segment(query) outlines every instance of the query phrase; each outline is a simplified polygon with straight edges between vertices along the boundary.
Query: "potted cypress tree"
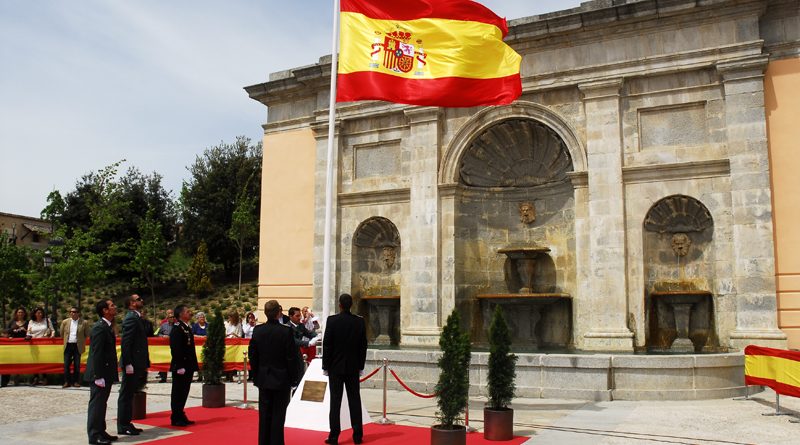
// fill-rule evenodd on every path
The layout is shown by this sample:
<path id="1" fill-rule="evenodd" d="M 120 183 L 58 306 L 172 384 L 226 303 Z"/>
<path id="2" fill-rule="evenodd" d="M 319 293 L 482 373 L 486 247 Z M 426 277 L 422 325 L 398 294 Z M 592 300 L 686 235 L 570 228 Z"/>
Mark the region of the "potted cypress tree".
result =
<path id="1" fill-rule="evenodd" d="M 468 403 L 469 380 L 468 375 L 468 370 L 471 358 L 471 350 L 469 336 L 461 331 L 460 318 L 456 310 L 452 311 L 440 335 L 439 346 L 443 354 L 437 362 L 440 369 L 440 376 L 435 388 L 438 408 L 437 415 L 438 424 L 431 427 L 431 445 L 466 445 L 466 427 L 462 424 L 457 424 Z"/>
<path id="2" fill-rule="evenodd" d="M 223 320 L 223 316 L 218 308 L 209 323 L 207 334 L 202 351 L 202 367 L 201 372 L 204 383 L 202 389 L 202 406 L 208 408 L 216 408 L 225 406 L 225 385 L 222 380 L 225 350 L 225 330 Z"/>
<path id="3" fill-rule="evenodd" d="M 518 357 L 510 352 L 511 337 L 501 308 L 499 304 L 495 308 L 489 330 L 489 339 L 490 351 L 488 361 L 488 377 L 487 381 L 488 397 L 488 403 L 484 410 L 484 436 L 486 440 L 499 441 L 505 441 L 513 439 L 513 409 L 508 407 L 514 396 L 515 388 L 515 365 Z"/>

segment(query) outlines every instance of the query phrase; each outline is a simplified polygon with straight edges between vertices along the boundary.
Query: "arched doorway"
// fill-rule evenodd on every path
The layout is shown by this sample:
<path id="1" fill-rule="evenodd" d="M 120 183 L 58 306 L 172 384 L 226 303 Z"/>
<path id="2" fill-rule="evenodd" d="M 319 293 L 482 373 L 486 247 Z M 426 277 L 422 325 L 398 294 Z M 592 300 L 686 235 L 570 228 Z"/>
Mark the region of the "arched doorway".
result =
<path id="1" fill-rule="evenodd" d="M 375 345 L 394 345 L 399 344 L 401 279 L 400 269 L 401 259 L 401 249 L 399 232 L 394 224 L 388 219 L 381 217 L 372 217 L 362 222 L 355 231 L 353 238 L 352 292 L 358 312 L 366 318 L 369 342 Z"/>

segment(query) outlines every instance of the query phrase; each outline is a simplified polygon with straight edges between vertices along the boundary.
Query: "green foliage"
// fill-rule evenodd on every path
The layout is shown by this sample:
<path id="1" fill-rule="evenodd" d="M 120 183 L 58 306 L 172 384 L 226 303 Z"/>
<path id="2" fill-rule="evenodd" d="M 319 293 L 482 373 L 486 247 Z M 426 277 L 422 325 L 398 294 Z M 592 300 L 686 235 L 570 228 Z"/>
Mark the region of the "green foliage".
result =
<path id="1" fill-rule="evenodd" d="M 202 240 L 197 249 L 197 251 L 187 272 L 187 290 L 191 293 L 201 295 L 210 292 L 213 288 L 210 278 L 210 267 L 208 259 L 206 243 Z"/>
<path id="2" fill-rule="evenodd" d="M 489 330 L 489 341 L 490 351 L 488 361 L 488 404 L 490 408 L 495 409 L 506 408 L 514 397 L 515 389 L 514 381 L 516 376 L 515 365 L 518 357 L 510 352 L 511 336 L 501 306 L 497 305 L 495 309 Z"/>
<path id="3" fill-rule="evenodd" d="M 127 268 L 138 273 L 141 280 L 150 288 L 152 302 L 155 312 L 155 294 L 154 287 L 156 282 L 163 274 L 166 262 L 167 246 L 163 235 L 161 223 L 155 217 L 155 210 L 149 209 L 146 214 L 145 218 L 141 220 L 139 227 L 139 241 L 135 251 L 135 256 Z"/>
<path id="4" fill-rule="evenodd" d="M 230 239 L 234 241 L 239 253 L 238 267 L 239 265 L 239 282 L 238 297 L 241 298 L 242 262 L 244 249 L 247 242 L 251 241 L 255 242 L 256 236 L 258 233 L 258 219 L 256 216 L 257 209 L 255 199 L 247 194 L 245 189 L 237 199 L 237 205 L 232 216 L 231 226 L 227 234 Z"/>
<path id="5" fill-rule="evenodd" d="M 262 151 L 261 143 L 252 144 L 250 139 L 239 136 L 233 144 L 221 143 L 204 151 L 203 155 L 196 158 L 195 162 L 189 169 L 191 177 L 183 186 L 180 198 L 184 227 L 182 243 L 193 251 L 202 239 L 208 243 L 208 253 L 210 260 L 223 266 L 228 275 L 232 276 L 233 267 L 239 254 L 235 244 L 226 234 L 232 226 L 232 219 L 238 203 L 232 198 L 242 195 L 252 197 L 255 205 L 251 207 L 252 213 L 258 227 L 260 198 Z M 254 245 L 256 240 L 248 240 L 249 245 Z M 252 256 L 252 252 L 244 252 L 246 257 Z"/>
<path id="6" fill-rule="evenodd" d="M 461 331 L 459 313 L 454 309 L 448 318 L 440 336 L 439 343 L 442 355 L 438 361 L 438 365 L 440 369 L 440 376 L 435 388 L 437 399 L 438 410 L 436 414 L 441 426 L 447 428 L 452 428 L 460 418 L 466 407 L 468 401 L 469 379 L 468 370 L 471 359 L 471 349 L 469 336 Z"/>
<path id="7" fill-rule="evenodd" d="M 206 339 L 202 349 L 202 366 L 201 373 L 206 384 L 218 385 L 222 383 L 225 348 L 225 331 L 223 317 L 221 311 L 217 309 L 208 323 L 209 324 Z"/>
<path id="8" fill-rule="evenodd" d="M 27 254 L 27 249 L 8 243 L 6 239 L 0 237 L 0 311 L 2 311 L 2 326 L 5 327 L 7 322 L 11 318 L 6 314 L 11 314 L 18 305 L 26 306 L 30 303 L 29 278 L 32 270 L 32 266 Z"/>
<path id="9" fill-rule="evenodd" d="M 106 277 L 106 270 L 103 263 L 104 255 L 94 251 L 98 243 L 97 239 L 91 232 L 78 228 L 73 229 L 71 235 L 67 236 L 63 226 L 53 237 L 64 242 L 50 246 L 53 263 L 49 269 L 47 277 L 38 287 L 38 294 L 46 296 L 54 289 L 59 289 L 77 293 L 76 305 L 80 307 L 81 289 L 86 286 L 91 286 L 98 283 Z"/>

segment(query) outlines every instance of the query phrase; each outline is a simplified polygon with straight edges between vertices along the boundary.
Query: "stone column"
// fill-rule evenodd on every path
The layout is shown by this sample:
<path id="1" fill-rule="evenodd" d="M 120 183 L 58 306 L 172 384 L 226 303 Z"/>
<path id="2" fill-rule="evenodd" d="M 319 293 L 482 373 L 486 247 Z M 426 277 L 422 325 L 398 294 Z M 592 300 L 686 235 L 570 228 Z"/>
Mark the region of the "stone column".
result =
<path id="1" fill-rule="evenodd" d="M 613 79 L 580 84 L 579 89 L 584 95 L 584 105 L 586 120 L 588 171 L 589 216 L 588 220 L 589 240 L 589 294 L 580 303 L 591 308 L 590 327 L 583 340 L 584 348 L 588 350 L 617 351 L 633 351 L 633 334 L 628 328 L 626 323 L 628 310 L 626 290 L 624 196 L 622 177 L 622 162 L 623 152 L 619 93 L 622 86 L 622 79 Z"/>
<path id="2" fill-rule="evenodd" d="M 448 184 L 439 187 L 440 213 L 440 256 L 438 265 L 440 272 L 439 292 L 440 296 L 440 311 L 443 321 L 450 314 L 455 306 L 455 229 L 456 199 L 459 192 L 457 184 Z"/>
<path id="3" fill-rule="evenodd" d="M 717 68 L 722 77 L 724 87 L 727 142 L 730 164 L 734 262 L 733 283 L 735 296 L 736 328 L 729 335 L 731 347 L 742 349 L 749 344 L 757 344 L 779 348 L 786 348 L 786 335 L 778 329 L 770 179 L 769 160 L 764 103 L 764 74 L 769 58 L 763 55 L 756 55 L 717 64 Z"/>
<path id="4" fill-rule="evenodd" d="M 403 143 L 410 154 L 410 210 L 408 242 L 404 242 L 403 256 L 408 255 L 408 269 L 403 269 L 401 305 L 404 315 L 401 319 L 408 322 L 401 328 L 401 344 L 410 346 L 437 345 L 440 330 L 442 310 L 439 289 L 439 220 L 440 216 L 437 185 L 438 155 L 440 142 L 439 129 L 440 110 L 436 107 L 408 108 L 405 113 L 409 123 L 409 136 L 404 139 Z"/>
<path id="5" fill-rule="evenodd" d="M 576 287 L 572 300 L 573 320 L 574 324 L 573 333 L 576 349 L 585 349 L 584 334 L 590 331 L 592 324 L 591 314 L 596 309 L 592 307 L 591 292 L 589 248 L 590 241 L 588 211 L 589 204 L 588 181 L 588 173 L 585 171 L 568 174 L 574 188 L 575 214 L 575 235 Z"/>
<path id="6" fill-rule="evenodd" d="M 328 132 L 328 123 L 327 119 L 323 122 L 316 122 L 311 125 L 317 145 L 317 152 L 315 170 L 315 208 L 318 209 L 314 226 L 313 256 L 314 260 L 313 271 L 314 307 L 322 308 L 323 284 L 323 259 L 325 223 L 326 175 Z M 339 220 L 338 194 L 340 186 L 340 174 L 339 159 L 341 139 L 340 135 L 341 123 L 338 119 L 335 123 L 333 159 L 333 182 L 332 207 L 333 211 L 332 216 L 331 272 L 330 287 L 330 316 L 338 311 L 337 294 L 339 279 L 339 240 L 336 235 L 338 230 Z"/>

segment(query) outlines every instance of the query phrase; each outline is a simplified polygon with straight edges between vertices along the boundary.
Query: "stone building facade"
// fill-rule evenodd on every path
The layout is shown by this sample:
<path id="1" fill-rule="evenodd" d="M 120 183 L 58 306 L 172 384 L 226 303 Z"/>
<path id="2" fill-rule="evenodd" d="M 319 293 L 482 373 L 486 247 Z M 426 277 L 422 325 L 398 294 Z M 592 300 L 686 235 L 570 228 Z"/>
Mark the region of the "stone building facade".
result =
<path id="1" fill-rule="evenodd" d="M 785 348 L 788 337 L 779 327 L 774 201 L 764 77 L 772 64 L 790 63 L 790 73 L 800 82 L 800 10 L 797 0 L 618 1 L 596 0 L 568 10 L 510 21 L 508 42 L 522 57 L 523 96 L 510 106 L 454 109 L 367 102 L 338 104 L 336 114 L 333 273 L 331 295 L 351 291 L 374 320 L 373 329 L 392 336 L 403 346 L 434 346 L 447 315 L 456 307 L 476 333 L 482 329 L 482 297 L 509 293 L 509 259 L 497 251 L 512 246 L 538 246 L 550 250 L 539 262 L 531 294 L 561 296 L 555 302 L 537 310 L 541 317 L 535 328 L 539 343 L 590 351 L 648 350 L 675 323 L 673 314 L 655 297 L 678 290 L 706 292 L 709 297 L 695 304 L 690 335 L 703 337 L 697 348 L 738 349 L 753 343 Z M 293 304 L 322 308 L 322 249 L 330 59 L 324 56 L 317 64 L 272 74 L 268 82 L 245 88 L 250 96 L 269 107 L 265 128 L 261 247 L 260 299 L 278 298 Z M 372 305 L 396 297 L 400 311 L 394 324 Z M 521 205 L 530 203 L 533 221 L 520 216 Z M 275 166 L 292 166 L 290 175 L 265 170 Z M 788 272 L 791 282 L 800 271 Z"/>

